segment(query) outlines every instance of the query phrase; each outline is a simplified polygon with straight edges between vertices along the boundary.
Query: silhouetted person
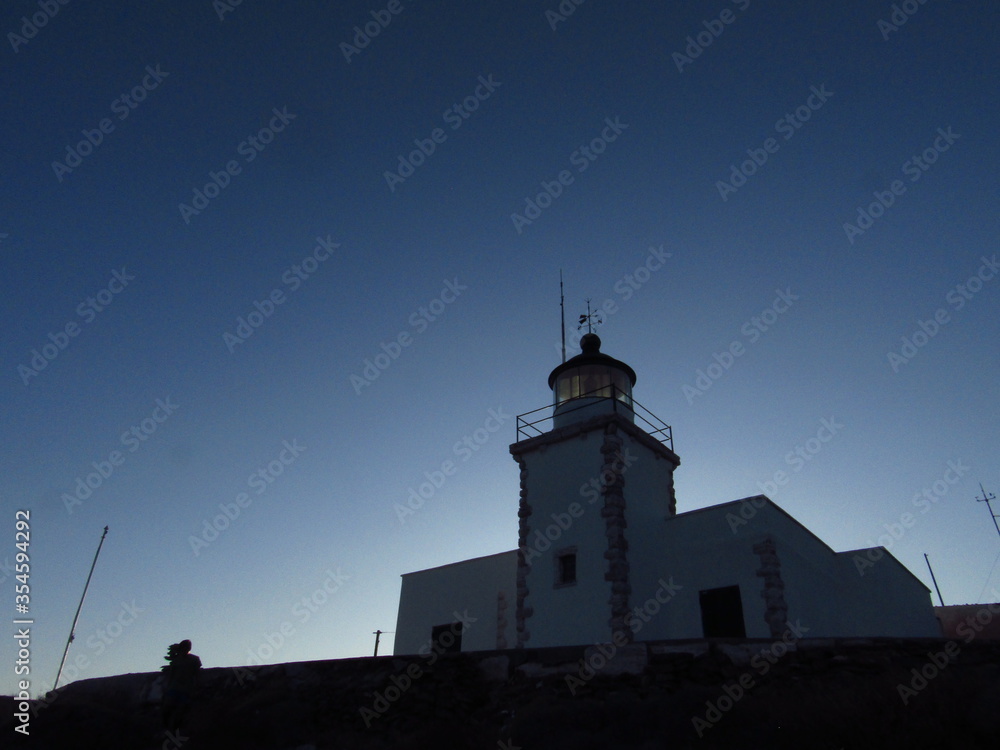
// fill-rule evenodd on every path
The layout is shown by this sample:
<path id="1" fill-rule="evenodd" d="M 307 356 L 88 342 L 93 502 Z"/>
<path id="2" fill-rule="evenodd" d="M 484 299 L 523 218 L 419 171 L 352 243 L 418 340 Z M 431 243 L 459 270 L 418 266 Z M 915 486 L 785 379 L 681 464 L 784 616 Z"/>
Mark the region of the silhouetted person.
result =
<path id="1" fill-rule="evenodd" d="M 202 664 L 198 656 L 191 653 L 191 640 L 184 640 L 179 643 L 170 645 L 166 659 L 169 663 L 161 668 L 166 678 L 162 706 L 164 728 L 168 731 L 178 731 L 185 719 L 198 686 L 199 674 Z"/>

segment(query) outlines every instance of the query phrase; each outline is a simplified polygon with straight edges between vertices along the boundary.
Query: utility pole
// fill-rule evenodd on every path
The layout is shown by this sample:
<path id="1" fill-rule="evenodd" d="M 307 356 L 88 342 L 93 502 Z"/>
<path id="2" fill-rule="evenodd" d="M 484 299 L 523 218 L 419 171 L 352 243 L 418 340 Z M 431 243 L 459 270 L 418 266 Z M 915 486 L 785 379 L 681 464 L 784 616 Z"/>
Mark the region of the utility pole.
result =
<path id="1" fill-rule="evenodd" d="M 991 501 L 997 499 L 993 493 L 987 494 L 981 482 L 980 486 L 983 496 L 975 499 L 980 502 L 985 502 L 998 533 L 1000 536 L 1000 526 L 997 521 L 998 516 L 993 513 L 990 503 Z"/>
<path id="2" fill-rule="evenodd" d="M 70 645 L 73 641 L 75 636 L 75 629 L 90 583 L 104 540 L 108 532 L 108 526 L 105 526 L 86 581 L 85 587 L 72 624 L 70 634 L 59 667 L 56 680 L 52 689 L 55 690 L 58 686 L 59 681 Z"/>
<path id="3" fill-rule="evenodd" d="M 376 635 L 375 643 L 374 652 L 373 656 L 378 657 L 378 652 L 380 640 L 380 636 L 383 634 L 389 634 L 395 631 L 382 631 L 378 629 L 372 633 Z"/>

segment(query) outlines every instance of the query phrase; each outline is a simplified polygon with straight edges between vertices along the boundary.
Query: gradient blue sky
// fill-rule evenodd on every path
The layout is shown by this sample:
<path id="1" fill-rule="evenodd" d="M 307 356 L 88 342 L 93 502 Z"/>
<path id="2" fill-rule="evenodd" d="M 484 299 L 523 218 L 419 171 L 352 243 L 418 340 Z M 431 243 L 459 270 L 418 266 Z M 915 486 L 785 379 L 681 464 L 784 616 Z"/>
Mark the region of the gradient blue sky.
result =
<path id="1" fill-rule="evenodd" d="M 589 0 L 551 28 L 556 1 L 487 4 L 401 1 L 387 26 L 348 61 L 341 46 L 386 3 L 245 2 L 223 16 L 205 0 L 197 3 L 68 3 L 29 40 L 0 49 L 5 103 L 0 121 L 2 302 L 3 561 L 14 561 L 14 510 L 31 509 L 33 692 L 50 687 L 102 528 L 111 526 L 69 656 L 86 661 L 70 678 L 158 669 L 169 643 L 189 637 L 207 667 L 244 664 L 286 622 L 293 629 L 268 662 L 369 655 L 375 629 L 394 630 L 401 573 L 515 547 L 518 471 L 507 450 L 516 435 L 512 416 L 473 453 L 454 450 L 496 411 L 514 416 L 550 402 L 545 377 L 559 361 L 558 270 L 564 270 L 568 319 L 583 311 L 586 298 L 615 305 L 600 330 L 605 351 L 635 367 L 637 399 L 674 428 L 679 512 L 755 494 L 780 470 L 790 479 L 769 496 L 838 551 L 873 545 L 906 512 L 915 519 L 891 551 L 930 586 L 922 554 L 929 553 L 947 604 L 996 599 L 999 541 L 978 490 L 1000 490 L 998 396 L 1000 281 L 984 264 L 998 253 L 996 2 L 928 3 L 891 31 L 892 3 L 608 2 Z M 393 508 L 448 459 L 458 468 L 419 511 L 401 520 Z M 251 502 L 219 537 L 194 554 L 189 539 L 245 491 Z M 63 496 L 117 450 L 123 461 L 90 497 L 68 512 Z M 223 337 L 277 288 L 282 302 L 243 344 L 227 346 Z M 350 379 L 403 332 L 409 345 L 359 394 Z M 942 308 L 945 321 L 911 360 L 893 367 L 888 357 Z M 438 129 L 434 153 L 392 190 L 384 175 Z M 306 446 L 259 495 L 247 478 L 280 456 L 284 440 Z M 571 180 L 528 226 L 511 219 L 565 170 Z M 700 396 L 684 392 L 735 341 L 744 351 Z M 231 161 L 229 181 L 197 216 L 178 209 Z M 69 174 L 52 167 L 106 118 L 101 141 Z M 19 369 L 70 324 L 76 334 L 37 375 Z M 892 204 L 860 235 L 843 227 L 896 183 Z M 121 439 L 167 399 L 178 407 L 142 442 Z M 0 29 L 17 34 L 38 4 L 20 0 L 4 7 Z M 805 463 L 793 456 L 831 418 L 844 426 Z M 341 575 L 341 586 L 306 619 L 301 601 L 321 587 L 330 570 Z M 780 289 L 797 298 L 757 336 L 751 331 Z M 755 153 L 768 159 L 733 192 L 718 186 Z M 339 244 L 327 258 L 292 280 L 319 238 Z M 687 63 L 680 59 L 690 41 L 711 26 L 722 32 Z M 924 514 L 913 499 L 937 481 L 941 496 Z M 260 151 L 245 141 L 273 123 L 283 127 Z M 452 108 L 478 89 L 483 100 L 461 121 Z M 654 273 L 640 272 L 653 247 L 671 255 Z M 604 133 L 603 153 L 583 163 L 579 150 Z M 4 569 L 4 602 L 13 620 L 13 577 Z M 978 273 L 988 277 L 960 301 L 958 288 Z M 968 468 L 953 484 L 944 483 L 950 461 Z M 147 82 L 134 109 L 119 98 Z M 142 610 L 121 627 L 122 603 Z M 5 665 L 0 690 L 12 691 L 13 669 Z M 779 122 L 803 109 L 796 130 Z M 910 160 L 931 149 L 925 171 Z"/>

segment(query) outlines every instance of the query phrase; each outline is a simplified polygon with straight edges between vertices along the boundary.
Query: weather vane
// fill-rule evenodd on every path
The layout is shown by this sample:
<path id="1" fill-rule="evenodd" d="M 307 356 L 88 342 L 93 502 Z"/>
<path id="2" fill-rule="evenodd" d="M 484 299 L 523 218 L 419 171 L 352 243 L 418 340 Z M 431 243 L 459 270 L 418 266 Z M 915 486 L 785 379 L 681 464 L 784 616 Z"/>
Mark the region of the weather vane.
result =
<path id="1" fill-rule="evenodd" d="M 593 327 L 604 323 L 599 311 L 596 310 L 592 312 L 590 306 L 591 299 L 586 300 L 587 306 L 587 314 L 582 314 L 579 316 L 577 329 L 580 330 L 586 325 L 588 333 L 593 333 Z"/>

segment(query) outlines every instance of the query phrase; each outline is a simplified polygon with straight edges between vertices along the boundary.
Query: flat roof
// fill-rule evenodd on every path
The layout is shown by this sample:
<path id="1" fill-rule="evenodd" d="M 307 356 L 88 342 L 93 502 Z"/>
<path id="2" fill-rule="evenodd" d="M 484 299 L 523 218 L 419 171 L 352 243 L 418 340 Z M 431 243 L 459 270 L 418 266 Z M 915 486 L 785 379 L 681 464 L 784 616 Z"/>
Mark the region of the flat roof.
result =
<path id="1" fill-rule="evenodd" d="M 446 568 L 475 562 L 506 555 L 516 555 L 517 549 L 500 552 L 445 564 L 406 573 L 400 575 L 402 577 L 430 571 L 440 570 Z"/>

